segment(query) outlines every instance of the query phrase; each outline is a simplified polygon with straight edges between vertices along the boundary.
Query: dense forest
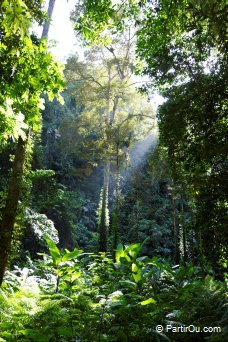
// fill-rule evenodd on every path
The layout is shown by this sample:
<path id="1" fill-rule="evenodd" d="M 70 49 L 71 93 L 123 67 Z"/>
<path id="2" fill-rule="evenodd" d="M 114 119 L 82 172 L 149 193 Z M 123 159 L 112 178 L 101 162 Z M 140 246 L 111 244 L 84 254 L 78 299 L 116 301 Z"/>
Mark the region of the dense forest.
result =
<path id="1" fill-rule="evenodd" d="M 51 51 L 49 32 L 57 0 L 1 0 L 0 5 L 0 341 L 51 342 L 142 341 L 224 341 L 228 340 L 227 281 L 227 140 L 227 5 L 225 0 L 77 0 L 69 16 L 75 35 L 81 44 L 78 53 L 70 53 L 64 62 L 58 61 Z M 152 100 L 162 96 L 162 102 L 157 109 Z M 40 27 L 42 33 L 38 35 L 36 27 Z"/>

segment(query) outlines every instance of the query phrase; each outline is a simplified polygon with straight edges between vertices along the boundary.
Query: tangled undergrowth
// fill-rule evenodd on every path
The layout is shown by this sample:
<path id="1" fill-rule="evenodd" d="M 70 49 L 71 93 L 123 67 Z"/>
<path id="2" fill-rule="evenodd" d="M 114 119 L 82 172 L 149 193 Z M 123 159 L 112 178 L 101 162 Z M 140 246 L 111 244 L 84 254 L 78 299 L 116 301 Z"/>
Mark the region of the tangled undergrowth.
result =
<path id="1" fill-rule="evenodd" d="M 121 245 L 118 245 L 114 262 L 107 254 L 97 254 L 85 253 L 77 248 L 71 252 L 67 250 L 61 252 L 52 240 L 46 237 L 50 255 L 43 254 L 43 259 L 34 261 L 28 259 L 27 266 L 22 269 L 16 268 L 7 274 L 0 293 L 0 341 L 33 341 L 38 342 L 59 341 L 122 341 L 225 341 L 227 334 L 227 306 L 225 298 L 226 292 L 225 283 L 215 279 L 210 268 L 204 270 L 191 264 L 172 267 L 168 261 L 158 257 L 149 258 L 144 256 L 140 257 L 140 244 L 133 244 L 125 248 Z M 191 325 L 198 327 L 221 327 L 217 331 L 205 333 L 201 332 L 181 332 L 179 327 L 187 327 Z M 155 331 L 158 324 L 163 326 L 163 332 Z"/>

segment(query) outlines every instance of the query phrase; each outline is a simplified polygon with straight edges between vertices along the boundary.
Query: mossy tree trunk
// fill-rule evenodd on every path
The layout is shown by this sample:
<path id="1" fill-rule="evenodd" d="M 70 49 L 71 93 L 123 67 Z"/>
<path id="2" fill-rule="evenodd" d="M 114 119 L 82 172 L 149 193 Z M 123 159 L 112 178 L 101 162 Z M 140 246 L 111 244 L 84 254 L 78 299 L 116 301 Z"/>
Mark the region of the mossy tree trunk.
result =
<path id="1" fill-rule="evenodd" d="M 115 250 L 119 242 L 120 230 L 120 163 L 119 158 L 120 160 L 119 151 L 119 142 L 117 142 L 116 149 L 116 161 L 115 188 L 115 200 L 114 209 L 112 217 L 112 249 L 113 257 L 115 254 Z"/>
<path id="2" fill-rule="evenodd" d="M 13 167 L 12 175 L 9 184 L 8 192 L 5 207 L 3 211 L 3 215 L 0 227 L 0 286 L 2 283 L 4 275 L 7 265 L 10 252 L 13 233 L 14 226 L 16 219 L 17 210 L 20 197 L 21 187 L 23 176 L 24 168 L 26 153 L 26 148 L 28 141 L 28 135 L 25 141 L 20 137 L 19 137 L 17 145 Z"/>
<path id="3" fill-rule="evenodd" d="M 111 163 L 107 162 L 104 168 L 104 175 L 103 186 L 101 194 L 101 201 L 100 205 L 99 222 L 98 226 L 99 236 L 99 252 L 107 252 L 108 248 L 108 238 L 109 222 L 108 201 L 108 190 L 109 186 L 110 168 L 110 164 Z"/>
<path id="4" fill-rule="evenodd" d="M 179 240 L 179 226 L 176 203 L 175 191 L 174 187 L 172 187 L 170 195 L 171 195 L 171 204 L 173 215 L 173 225 L 174 243 L 174 251 L 173 256 L 174 262 L 175 264 L 179 264 L 180 260 Z"/>

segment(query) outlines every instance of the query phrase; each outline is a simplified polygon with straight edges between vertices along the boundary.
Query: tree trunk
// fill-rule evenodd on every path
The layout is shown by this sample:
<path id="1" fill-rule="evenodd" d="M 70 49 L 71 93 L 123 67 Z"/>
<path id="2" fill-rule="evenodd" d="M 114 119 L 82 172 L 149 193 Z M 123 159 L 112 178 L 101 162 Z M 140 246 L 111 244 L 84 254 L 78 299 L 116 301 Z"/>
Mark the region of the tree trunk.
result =
<path id="1" fill-rule="evenodd" d="M 26 149 L 28 138 L 24 141 L 19 137 L 14 160 L 13 167 L 12 175 L 10 180 L 5 208 L 3 211 L 3 215 L 2 220 L 0 227 L 0 286 L 1 286 L 6 268 L 10 251 L 14 225 L 15 223 L 18 204 L 20 196 L 21 184 L 23 176 L 25 158 L 26 154 Z"/>
<path id="2" fill-rule="evenodd" d="M 179 228 L 177 216 L 176 211 L 176 202 L 174 192 L 172 188 L 171 195 L 171 202 L 173 214 L 173 223 L 174 241 L 174 261 L 177 265 L 178 264 L 180 260 L 179 245 Z"/>
<path id="3" fill-rule="evenodd" d="M 108 197 L 110 170 L 110 158 L 108 154 L 106 154 L 105 159 L 104 174 L 103 181 L 103 185 L 101 197 L 101 202 L 99 222 L 98 231 L 99 229 L 99 252 L 107 252 L 108 248 L 108 242 L 109 220 Z M 109 66 L 108 73 L 108 86 L 106 102 L 106 114 L 104 119 L 105 123 L 105 138 L 108 148 L 110 141 L 110 126 L 112 125 L 110 117 L 110 92 L 111 74 L 111 70 Z"/>
<path id="4" fill-rule="evenodd" d="M 48 19 L 44 24 L 42 34 L 42 38 L 46 37 L 47 38 L 49 31 L 51 18 L 52 16 L 55 3 L 56 0 L 49 0 L 48 10 L 48 14 L 47 12 L 49 18 Z"/>
<path id="5" fill-rule="evenodd" d="M 110 169 L 110 164 L 111 163 L 107 162 L 104 169 L 104 174 L 103 187 L 101 195 L 101 206 L 99 216 L 99 227 L 98 225 L 99 233 L 99 251 L 102 252 L 107 252 L 108 246 L 108 234 L 109 224 L 108 203 L 108 189 L 109 185 Z"/>
<path id="6" fill-rule="evenodd" d="M 115 251 L 117 246 L 119 242 L 120 228 L 120 172 L 119 153 L 119 143 L 117 143 L 116 150 L 116 176 L 115 174 L 116 189 L 115 206 L 112 219 L 112 240 L 113 238 L 112 245 L 113 243 L 112 250 L 113 256 L 115 256 Z"/>
<path id="7" fill-rule="evenodd" d="M 181 264 L 182 262 L 185 266 L 185 263 L 187 259 L 187 242 L 186 231 L 186 227 L 184 215 L 184 202 L 183 195 L 180 195 L 180 218 L 181 236 L 180 235 L 181 243 Z M 182 188 L 181 191 L 183 192 Z"/>

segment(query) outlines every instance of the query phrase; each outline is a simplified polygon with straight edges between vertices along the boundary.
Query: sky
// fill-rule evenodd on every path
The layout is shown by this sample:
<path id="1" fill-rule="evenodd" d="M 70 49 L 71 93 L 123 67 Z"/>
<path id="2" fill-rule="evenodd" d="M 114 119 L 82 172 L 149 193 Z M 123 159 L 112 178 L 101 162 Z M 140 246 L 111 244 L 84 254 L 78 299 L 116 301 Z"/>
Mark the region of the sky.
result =
<path id="1" fill-rule="evenodd" d="M 65 58 L 76 51 L 79 55 L 83 55 L 80 45 L 75 36 L 72 23 L 69 18 L 71 10 L 75 7 L 76 0 L 56 0 L 49 32 L 49 40 L 52 44 L 52 40 L 56 41 L 56 45 L 51 48 L 52 53 L 56 56 L 57 59 L 63 62 L 67 59 Z"/>

